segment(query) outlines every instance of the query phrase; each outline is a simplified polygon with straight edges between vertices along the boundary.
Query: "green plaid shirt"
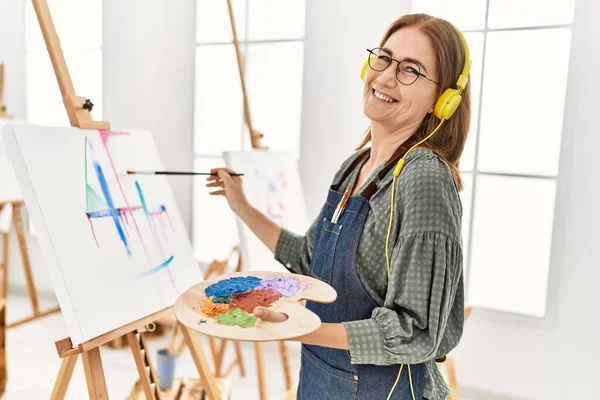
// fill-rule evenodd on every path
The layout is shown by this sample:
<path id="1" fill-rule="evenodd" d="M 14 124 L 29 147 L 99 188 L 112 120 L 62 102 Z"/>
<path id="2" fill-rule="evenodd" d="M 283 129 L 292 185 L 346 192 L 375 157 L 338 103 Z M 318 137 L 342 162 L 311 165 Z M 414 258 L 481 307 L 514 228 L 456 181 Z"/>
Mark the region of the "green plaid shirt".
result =
<path id="1" fill-rule="evenodd" d="M 463 331 L 464 315 L 464 291 L 461 229 L 462 207 L 457 189 L 448 166 L 430 150 L 418 148 L 406 155 L 406 163 L 401 174 L 396 180 L 394 217 L 390 239 L 391 278 L 388 282 L 385 255 L 385 243 L 389 221 L 392 172 L 388 172 L 378 184 L 377 190 L 370 200 L 371 210 L 366 220 L 357 251 L 357 270 L 360 281 L 378 306 L 373 311 L 370 319 L 343 322 L 347 330 L 352 364 L 384 365 L 426 363 L 425 397 L 430 400 L 444 400 L 450 392 L 434 360 L 448 354 L 459 342 Z M 297 235 L 284 229 L 278 240 L 275 258 L 294 273 L 308 274 L 313 248 L 313 234 L 316 220 L 305 235 Z M 336 183 L 355 158 L 364 150 L 360 150 L 344 162 L 334 178 Z M 356 168 L 341 185 L 354 181 L 360 169 Z M 364 184 L 363 188 L 377 176 L 382 164 Z"/>

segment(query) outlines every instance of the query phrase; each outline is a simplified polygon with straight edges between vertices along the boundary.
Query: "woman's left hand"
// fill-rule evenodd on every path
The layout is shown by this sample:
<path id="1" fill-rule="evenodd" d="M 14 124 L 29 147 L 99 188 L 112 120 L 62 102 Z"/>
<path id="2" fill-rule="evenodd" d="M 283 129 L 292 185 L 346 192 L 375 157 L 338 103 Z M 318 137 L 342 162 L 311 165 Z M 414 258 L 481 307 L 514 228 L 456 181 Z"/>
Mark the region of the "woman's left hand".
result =
<path id="1" fill-rule="evenodd" d="M 289 318 L 285 313 L 277 312 L 265 307 L 256 307 L 253 313 L 256 317 L 268 322 L 281 322 L 285 321 Z"/>

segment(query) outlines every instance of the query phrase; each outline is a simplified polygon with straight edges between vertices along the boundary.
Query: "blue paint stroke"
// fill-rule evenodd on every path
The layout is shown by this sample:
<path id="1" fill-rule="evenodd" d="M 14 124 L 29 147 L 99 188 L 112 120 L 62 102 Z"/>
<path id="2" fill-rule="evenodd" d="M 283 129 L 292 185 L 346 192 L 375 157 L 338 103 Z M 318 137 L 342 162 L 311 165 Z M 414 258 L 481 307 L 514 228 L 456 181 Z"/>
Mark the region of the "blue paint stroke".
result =
<path id="1" fill-rule="evenodd" d="M 138 278 L 144 277 L 152 274 L 161 270 L 165 268 L 173 261 L 174 257 L 175 256 L 170 256 L 166 261 L 159 265 L 153 268 L 138 275 Z"/>
<path id="2" fill-rule="evenodd" d="M 152 225 L 147 205 L 140 185 L 138 181 L 135 181 L 135 185 L 139 196 L 144 213 L 150 225 L 151 227 Z"/>
<path id="3" fill-rule="evenodd" d="M 205 293 L 207 297 L 214 297 L 217 299 L 226 298 L 234 294 L 241 294 L 246 293 L 260 286 L 262 281 L 259 277 L 248 276 L 246 277 L 235 277 L 223 280 L 220 281 L 205 288 Z"/>
<path id="4" fill-rule="evenodd" d="M 99 218 L 108 217 L 113 215 L 112 211 L 110 209 L 107 209 L 103 210 L 88 212 L 85 214 L 90 218 Z"/>
<path id="5" fill-rule="evenodd" d="M 104 210 L 90 211 L 86 212 L 86 215 L 90 218 L 101 218 L 108 217 L 113 215 L 113 212 L 109 209 L 102 209 Z M 159 205 L 152 209 L 148 209 L 148 212 L 151 213 L 155 212 L 162 213 L 166 212 L 166 207 L 163 205 Z M 117 213 L 119 213 L 120 209 L 116 209 Z"/>
<path id="6" fill-rule="evenodd" d="M 128 255 L 131 256 L 131 251 L 128 244 L 126 236 L 120 221 L 119 214 L 116 208 L 106 180 L 105 176 L 101 167 L 97 160 L 93 162 L 93 163 L 96 174 L 103 194 L 106 202 L 109 208 L 109 212 L 112 217 L 119 235 L 119 236 L 125 247 Z"/>

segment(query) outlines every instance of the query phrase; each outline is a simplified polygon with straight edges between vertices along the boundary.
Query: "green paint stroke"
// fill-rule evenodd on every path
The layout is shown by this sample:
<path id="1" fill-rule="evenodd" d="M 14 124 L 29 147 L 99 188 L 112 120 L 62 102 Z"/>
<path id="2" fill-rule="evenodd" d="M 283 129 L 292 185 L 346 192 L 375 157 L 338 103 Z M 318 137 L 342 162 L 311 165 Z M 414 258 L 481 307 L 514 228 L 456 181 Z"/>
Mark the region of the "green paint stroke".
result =
<path id="1" fill-rule="evenodd" d="M 105 210 L 109 208 L 105 201 L 88 185 L 86 185 L 86 204 L 87 202 L 86 211 L 91 212 Z"/>
<path id="2" fill-rule="evenodd" d="M 253 327 L 256 323 L 257 317 L 254 316 L 238 308 L 237 308 L 229 312 L 215 317 L 215 318 L 220 324 L 232 326 L 239 326 L 243 328 Z"/>

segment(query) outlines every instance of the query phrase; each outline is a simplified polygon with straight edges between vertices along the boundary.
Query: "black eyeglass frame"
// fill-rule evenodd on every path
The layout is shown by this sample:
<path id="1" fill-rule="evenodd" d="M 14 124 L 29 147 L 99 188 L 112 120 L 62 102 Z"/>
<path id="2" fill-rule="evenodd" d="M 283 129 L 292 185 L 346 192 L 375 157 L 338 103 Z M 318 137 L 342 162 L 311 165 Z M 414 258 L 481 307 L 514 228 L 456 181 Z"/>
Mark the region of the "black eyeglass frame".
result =
<path id="1" fill-rule="evenodd" d="M 412 83 L 407 84 L 401 81 L 398 77 L 398 71 L 400 70 L 400 66 L 402 62 L 407 60 L 397 60 L 386 54 L 386 57 L 390 59 L 390 60 L 387 66 L 381 70 L 373 68 L 371 64 L 371 56 L 368 57 L 368 62 L 369 68 L 373 69 L 374 71 L 381 72 L 385 70 L 395 61 L 397 62 L 398 66 L 396 73 L 396 78 L 402 85 L 409 86 L 413 84 L 417 81 L 419 77 L 423 77 L 427 80 L 432 82 L 439 86 L 441 85 L 421 72 L 419 66 L 415 65 L 417 69 L 417 75 Z M 380 56 L 375 52 L 378 50 L 384 50 L 381 48 L 366 49 L 372 56 L 376 57 Z M 388 51 L 383 51 L 386 53 Z"/>

